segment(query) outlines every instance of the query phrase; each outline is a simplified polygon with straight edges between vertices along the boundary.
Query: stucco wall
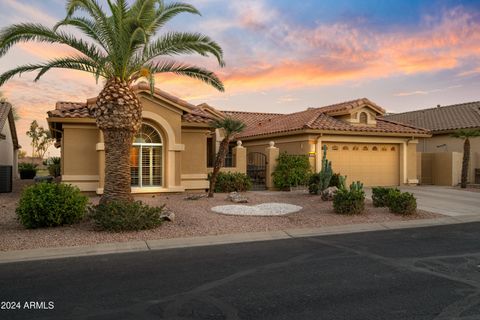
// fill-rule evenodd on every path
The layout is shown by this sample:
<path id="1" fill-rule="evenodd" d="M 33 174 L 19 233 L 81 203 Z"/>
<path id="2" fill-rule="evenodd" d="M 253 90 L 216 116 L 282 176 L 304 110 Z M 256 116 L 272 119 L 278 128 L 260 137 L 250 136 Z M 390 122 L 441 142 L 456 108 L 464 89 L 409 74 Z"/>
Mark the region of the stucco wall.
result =
<path id="1" fill-rule="evenodd" d="M 185 146 L 185 149 L 182 153 L 182 174 L 197 174 L 201 173 L 206 174 L 207 172 L 207 157 L 206 152 L 207 148 L 206 144 L 207 140 L 207 130 L 184 130 L 182 133 L 182 141 Z"/>
<path id="2" fill-rule="evenodd" d="M 449 152 L 454 152 L 463 153 L 463 140 L 451 137 L 449 134 L 445 134 L 441 135 L 436 135 L 430 138 L 421 139 L 418 145 L 417 150 L 420 152 L 430 153 Z M 468 178 L 472 183 L 474 180 L 474 176 L 475 168 L 480 168 L 480 137 L 470 139 L 471 150 L 469 172 Z M 459 163 L 460 169 L 459 168 L 457 163 L 456 170 L 461 170 L 461 163 Z"/>
<path id="3" fill-rule="evenodd" d="M 11 134 L 10 127 L 9 123 L 7 118 L 7 120 L 1 133 L 7 138 L 5 140 L 0 138 L 0 165 L 6 165 L 13 166 L 14 164 L 14 147 Z"/>
<path id="4" fill-rule="evenodd" d="M 63 127 L 63 150 L 62 154 L 63 158 L 62 181 L 77 185 L 83 191 L 96 191 L 98 187 L 99 175 L 98 157 L 96 145 L 99 140 L 99 131 L 95 124 L 76 125 L 74 124 L 65 124 Z"/>
<path id="5" fill-rule="evenodd" d="M 435 153 L 420 153 L 421 163 L 422 169 L 420 182 L 423 184 L 428 184 L 448 186 L 454 186 L 461 182 L 461 173 L 462 153 L 454 152 L 437 152 Z"/>

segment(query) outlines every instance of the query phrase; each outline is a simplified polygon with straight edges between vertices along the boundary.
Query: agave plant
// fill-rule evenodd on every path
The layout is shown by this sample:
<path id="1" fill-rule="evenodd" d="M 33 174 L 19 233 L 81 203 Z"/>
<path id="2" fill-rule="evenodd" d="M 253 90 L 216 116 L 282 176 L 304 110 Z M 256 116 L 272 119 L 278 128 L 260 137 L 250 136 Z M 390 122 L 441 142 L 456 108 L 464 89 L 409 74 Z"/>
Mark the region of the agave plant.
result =
<path id="1" fill-rule="evenodd" d="M 32 41 L 66 45 L 76 50 L 77 54 L 50 60 L 44 63 L 22 65 L 0 75 L 0 86 L 13 77 L 22 73 L 34 71 L 38 72 L 35 81 L 39 80 L 48 71 L 55 68 L 79 70 L 92 74 L 97 80 L 101 78 L 105 79 L 105 84 L 96 102 L 95 115 L 97 126 L 103 131 L 105 142 L 105 183 L 102 204 L 111 200 L 131 200 L 129 156 L 132 139 L 141 124 L 142 105 L 130 86 L 139 79 L 147 78 L 153 91 L 155 74 L 168 72 L 193 78 L 200 80 L 223 92 L 224 88 L 219 78 L 212 72 L 197 66 L 175 61 L 169 58 L 174 55 L 196 53 L 203 56 L 214 55 L 220 66 L 224 65 L 222 48 L 207 36 L 197 33 L 171 32 L 156 36 L 166 23 L 179 13 L 199 14 L 198 10 L 190 4 L 180 3 L 165 4 L 162 0 L 136 0 L 130 5 L 124 0 L 107 0 L 108 7 L 107 11 L 95 0 L 68 0 L 66 4 L 66 17 L 52 28 L 32 23 L 15 24 L 2 30 L 0 34 L 0 57 L 6 54 L 11 47 L 18 43 Z M 82 32 L 83 37 L 77 37 L 63 29 L 70 26 Z"/>

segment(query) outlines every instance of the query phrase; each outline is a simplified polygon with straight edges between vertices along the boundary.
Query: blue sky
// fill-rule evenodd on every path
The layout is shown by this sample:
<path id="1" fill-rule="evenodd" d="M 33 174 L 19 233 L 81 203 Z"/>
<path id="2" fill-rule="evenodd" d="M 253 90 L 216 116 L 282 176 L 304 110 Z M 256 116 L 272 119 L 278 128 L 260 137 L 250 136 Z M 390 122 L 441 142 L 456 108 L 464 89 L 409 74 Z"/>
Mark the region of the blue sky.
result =
<path id="1" fill-rule="evenodd" d="M 403 1 L 373 0 L 353 1 L 343 0 L 329 1 L 250 0 L 238 1 L 216 0 L 192 0 L 187 2 L 192 3 L 202 12 L 202 16 L 182 15 L 173 20 L 164 30 L 203 32 L 213 38 L 224 48 L 227 65 L 224 69 L 218 67 L 213 58 L 179 57 L 183 60 L 205 66 L 217 72 L 226 84 L 226 93 L 220 93 L 198 82 L 170 75 L 157 77 L 157 86 L 196 104 L 204 102 L 221 109 L 274 112 L 293 112 L 309 107 L 320 106 L 362 97 L 366 97 L 392 112 L 398 112 L 442 105 L 480 100 L 480 1 L 464 0 L 413 0 Z M 0 89 L 19 110 L 22 118 L 19 124 L 22 145 L 29 145 L 23 133 L 32 119 L 45 119 L 45 112 L 53 108 L 57 100 L 82 101 L 97 94 L 100 88 L 90 76 L 73 72 L 56 71 L 34 84 L 31 75 L 25 75 L 10 82 Z M 64 16 L 64 0 L 0 0 L 0 27 L 19 22 L 36 22 L 51 26 Z M 18 64 L 44 60 L 69 53 L 65 48 L 23 43 L 0 59 L 0 73 Z"/>

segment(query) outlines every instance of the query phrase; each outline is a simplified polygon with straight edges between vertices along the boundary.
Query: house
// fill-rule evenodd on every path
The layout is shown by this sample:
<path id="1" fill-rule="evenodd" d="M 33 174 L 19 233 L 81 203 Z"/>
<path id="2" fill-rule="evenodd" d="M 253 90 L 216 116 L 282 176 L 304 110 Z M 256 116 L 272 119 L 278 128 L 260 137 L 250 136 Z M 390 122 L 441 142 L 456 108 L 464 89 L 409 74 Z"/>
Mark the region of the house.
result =
<path id="1" fill-rule="evenodd" d="M 309 108 L 303 111 L 289 114 L 276 114 L 224 111 L 225 115 L 244 121 L 248 128 L 237 137 L 247 149 L 248 158 L 246 163 L 259 162 L 258 154 L 262 154 L 269 145 L 270 141 L 274 141 L 280 152 L 309 155 L 312 168 L 317 172 L 321 170 L 322 150 L 326 145 L 328 160 L 332 161 L 332 167 L 335 172 L 347 176 L 347 183 L 358 180 L 369 186 L 391 186 L 417 183 L 416 168 L 416 146 L 419 138 L 425 138 L 431 136 L 427 130 L 379 118 L 385 114 L 385 110 L 366 98 L 355 100 L 318 108 Z"/>
<path id="2" fill-rule="evenodd" d="M 187 190 L 202 190 L 208 187 L 207 176 L 222 137 L 221 129 L 216 131 L 209 125 L 213 119 L 229 116 L 244 121 L 248 126 L 231 146 L 224 170 L 248 173 L 252 177 L 263 176 L 264 187 L 271 187 L 269 177 L 279 152 L 308 155 L 315 170 L 320 169 L 322 145 L 327 145 L 328 157 L 333 163 L 334 170 L 348 176 L 348 181 L 361 180 L 367 185 L 416 184 L 416 139 L 430 136 L 429 131 L 378 118 L 386 113 L 383 109 L 367 99 L 361 99 L 321 108 L 311 108 L 304 111 L 290 114 L 278 114 L 226 111 L 220 111 L 206 104 L 195 106 L 158 89 L 151 95 L 148 84 L 140 83 L 133 88 L 143 105 L 143 125 L 132 143 L 131 161 L 132 193 L 169 192 L 181 192 Z M 58 102 L 55 109 L 48 112 L 49 127 L 56 140 L 56 146 L 61 148 L 62 162 L 62 181 L 79 186 L 81 190 L 102 193 L 105 161 L 103 138 L 92 115 L 95 104 L 95 98 L 82 103 L 68 102 Z"/>
<path id="3" fill-rule="evenodd" d="M 432 138 L 420 138 L 417 146 L 417 150 L 422 156 L 419 177 L 423 183 L 427 184 L 448 185 L 453 186 L 460 182 L 463 151 L 463 140 L 451 137 L 452 133 L 459 129 L 480 129 L 480 102 L 473 102 L 444 106 L 438 106 L 434 108 L 418 110 L 409 112 L 387 115 L 385 119 L 404 123 L 428 129 L 432 134 Z M 470 140 L 471 146 L 470 164 L 469 168 L 468 179 L 469 183 L 480 183 L 480 178 L 479 174 L 480 168 L 480 138 L 474 138 Z"/>
<path id="4" fill-rule="evenodd" d="M 12 107 L 10 103 L 6 102 L 0 102 L 0 166 L 6 166 L 11 168 L 12 175 L 17 178 L 18 166 L 18 151 L 20 148 L 16 131 L 14 116 Z"/>

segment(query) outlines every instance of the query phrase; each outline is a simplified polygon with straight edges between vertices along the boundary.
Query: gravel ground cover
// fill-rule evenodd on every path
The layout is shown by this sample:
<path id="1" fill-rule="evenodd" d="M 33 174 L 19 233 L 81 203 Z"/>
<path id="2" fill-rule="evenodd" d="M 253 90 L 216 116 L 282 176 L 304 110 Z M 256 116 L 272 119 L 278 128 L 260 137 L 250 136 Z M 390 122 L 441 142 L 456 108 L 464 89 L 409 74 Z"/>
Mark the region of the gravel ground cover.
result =
<path id="1" fill-rule="evenodd" d="M 226 200 L 227 194 L 216 194 L 214 198 L 202 198 L 198 200 L 184 200 L 187 194 L 142 195 L 136 198 L 152 205 L 160 205 L 165 204 L 175 212 L 176 217 L 174 222 L 166 222 L 158 228 L 151 230 L 134 232 L 114 233 L 96 231 L 92 222 L 87 220 L 76 225 L 45 229 L 27 230 L 16 220 L 15 209 L 22 187 L 32 182 L 16 181 L 14 192 L 9 194 L 0 194 L 0 251 L 37 248 L 41 247 L 74 246 L 113 242 L 120 242 L 138 240 L 149 240 L 165 238 L 187 237 L 249 232 L 271 231 L 298 228 L 306 228 L 336 225 L 434 218 L 442 215 L 420 211 L 416 216 L 406 217 L 390 214 L 386 208 L 374 208 L 368 200 L 365 214 L 356 216 L 347 216 L 337 215 L 333 211 L 331 202 L 323 202 L 319 196 L 313 196 L 301 191 L 295 192 L 246 192 L 249 201 L 248 205 L 256 205 L 264 203 L 286 203 L 303 207 L 299 212 L 278 216 L 234 216 L 218 214 L 211 211 L 211 207 L 233 204 Z M 91 197 L 92 204 L 98 202 L 98 197 Z"/>

